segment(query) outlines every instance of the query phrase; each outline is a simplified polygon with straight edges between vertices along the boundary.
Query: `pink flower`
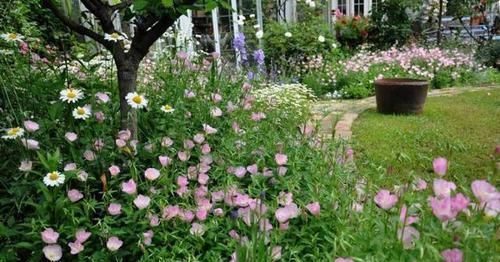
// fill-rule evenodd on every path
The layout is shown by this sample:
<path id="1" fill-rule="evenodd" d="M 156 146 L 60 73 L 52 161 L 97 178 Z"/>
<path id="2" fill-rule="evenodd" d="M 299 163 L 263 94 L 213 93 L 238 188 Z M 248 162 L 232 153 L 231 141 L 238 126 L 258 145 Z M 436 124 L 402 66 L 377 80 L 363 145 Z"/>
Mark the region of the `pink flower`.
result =
<path id="1" fill-rule="evenodd" d="M 159 226 L 160 222 L 159 217 L 156 215 L 149 215 L 150 222 L 150 226 L 153 227 Z"/>
<path id="2" fill-rule="evenodd" d="M 279 230 L 284 231 L 288 230 L 289 226 L 289 222 L 288 221 L 284 223 L 279 223 Z"/>
<path id="3" fill-rule="evenodd" d="M 150 203 L 150 198 L 141 194 L 139 194 L 134 200 L 133 202 L 138 209 L 143 209 L 147 207 Z"/>
<path id="4" fill-rule="evenodd" d="M 278 169 L 278 175 L 280 176 L 284 176 L 287 172 L 288 168 L 287 170 L 287 167 L 283 166 L 279 166 Z"/>
<path id="5" fill-rule="evenodd" d="M 183 144 L 185 149 L 188 150 L 194 148 L 195 145 L 193 141 L 189 139 L 185 140 L 184 139 Z"/>
<path id="6" fill-rule="evenodd" d="M 108 206 L 108 210 L 109 214 L 113 215 L 117 215 L 121 214 L 121 205 L 116 203 L 112 203 Z"/>
<path id="7" fill-rule="evenodd" d="M 127 129 L 128 130 L 123 130 L 119 131 L 118 135 L 118 139 L 120 139 L 126 141 L 130 140 L 131 138 L 131 131 Z"/>
<path id="8" fill-rule="evenodd" d="M 456 249 L 450 249 L 444 250 L 441 254 L 445 262 L 462 262 L 463 260 L 463 253 L 460 249 L 454 248 Z"/>
<path id="9" fill-rule="evenodd" d="M 50 261 L 59 261 L 62 257 L 62 249 L 60 245 L 48 245 L 44 247 L 42 251 L 43 251 L 45 257 Z"/>
<path id="10" fill-rule="evenodd" d="M 84 247 L 82 243 L 78 241 L 74 241 L 76 242 L 69 242 L 68 245 L 70 248 L 70 253 L 73 255 L 75 255 L 79 253 L 84 250 Z"/>
<path id="11" fill-rule="evenodd" d="M 168 166 L 171 162 L 171 159 L 167 156 L 159 156 L 159 160 L 160 164 L 164 167 Z"/>
<path id="12" fill-rule="evenodd" d="M 73 171 L 77 169 L 77 167 L 75 163 L 69 163 L 65 165 L 63 170 L 67 172 L 69 171 Z"/>
<path id="13" fill-rule="evenodd" d="M 275 213 L 275 216 L 277 220 L 281 223 L 284 223 L 288 221 L 289 219 L 297 217 L 299 215 L 299 211 L 300 211 L 295 203 L 290 204 L 282 208 L 278 208 Z"/>
<path id="14" fill-rule="evenodd" d="M 223 113 L 221 109 L 217 107 L 213 107 L 215 108 L 211 109 L 210 113 L 213 118 L 214 116 L 214 118 L 222 116 Z"/>
<path id="15" fill-rule="evenodd" d="M 350 258 L 346 258 L 340 257 L 338 258 L 337 258 L 333 261 L 336 262 L 355 262 Z"/>
<path id="16" fill-rule="evenodd" d="M 86 181 L 88 177 L 88 173 L 84 171 L 79 171 L 77 174 L 78 181 L 79 180 L 83 182 L 85 182 Z"/>
<path id="17" fill-rule="evenodd" d="M 225 195 L 223 191 L 216 191 L 211 193 L 213 203 L 214 202 L 218 202 L 223 200 L 224 199 L 224 195 Z"/>
<path id="18" fill-rule="evenodd" d="M 181 211 L 179 207 L 180 206 L 174 205 L 176 206 L 168 206 L 163 209 L 162 219 L 163 218 L 169 220 L 179 215 L 180 215 Z"/>
<path id="19" fill-rule="evenodd" d="M 247 166 L 246 169 L 250 174 L 254 175 L 258 173 L 258 168 L 257 164 L 252 164 L 254 165 Z"/>
<path id="20" fill-rule="evenodd" d="M 160 171 L 154 168 L 147 168 L 144 174 L 145 178 L 151 181 L 156 180 L 160 175 Z"/>
<path id="21" fill-rule="evenodd" d="M 19 52 L 24 55 L 28 54 L 29 50 L 29 47 L 27 43 L 23 41 L 22 40 L 19 44 Z"/>
<path id="22" fill-rule="evenodd" d="M 33 121 L 29 120 L 25 121 L 24 122 L 24 126 L 27 132 L 34 132 L 38 130 L 39 128 L 39 124 Z"/>
<path id="23" fill-rule="evenodd" d="M 407 216 L 407 209 L 406 205 L 403 205 L 401 209 L 400 216 L 400 221 L 405 225 L 410 225 L 418 221 L 418 217 L 414 216 Z"/>
<path id="24" fill-rule="evenodd" d="M 144 245 L 149 246 L 151 245 L 153 236 L 154 236 L 154 232 L 151 230 L 149 230 L 143 233 L 143 241 Z"/>
<path id="25" fill-rule="evenodd" d="M 80 229 L 82 230 L 78 230 L 75 234 L 76 240 L 75 242 L 78 242 L 83 243 L 88 240 L 88 239 L 91 235 L 91 233 L 86 231 L 87 230 Z"/>
<path id="26" fill-rule="evenodd" d="M 118 166 L 114 165 L 113 165 L 109 167 L 108 170 L 112 176 L 115 176 L 119 174 L 120 172 L 120 168 Z"/>
<path id="27" fill-rule="evenodd" d="M 84 197 L 82 193 L 79 191 L 75 189 L 73 189 L 68 191 L 67 195 L 71 202 L 76 202 L 83 198 Z"/>
<path id="28" fill-rule="evenodd" d="M 317 216 L 320 214 L 320 206 L 319 202 L 315 202 L 308 204 L 306 207 L 307 209 L 312 215 Z"/>
<path id="29" fill-rule="evenodd" d="M 56 244 L 59 237 L 59 233 L 55 231 L 51 228 L 48 228 L 41 232 L 41 237 L 43 242 L 47 244 Z"/>
<path id="30" fill-rule="evenodd" d="M 275 261 L 280 260 L 282 256 L 281 251 L 282 253 L 282 247 L 280 246 L 274 246 L 271 251 L 271 257 L 273 261 Z"/>
<path id="31" fill-rule="evenodd" d="M 198 175 L 198 183 L 200 183 L 202 185 L 206 185 L 209 179 L 209 176 L 206 174 L 202 173 Z"/>
<path id="32" fill-rule="evenodd" d="M 362 212 L 364 207 L 362 203 L 359 203 L 355 202 L 354 204 L 353 202 L 352 209 L 353 211 L 358 213 Z"/>
<path id="33" fill-rule="evenodd" d="M 94 115 L 96 119 L 96 120 L 98 123 L 102 123 L 105 119 L 106 118 L 104 113 L 101 111 L 97 111 L 99 112 L 95 112 Z"/>
<path id="34" fill-rule="evenodd" d="M 104 104 L 108 102 L 110 98 L 109 97 L 107 93 L 101 92 L 97 92 L 99 93 L 96 93 L 97 102 L 101 104 Z"/>
<path id="35" fill-rule="evenodd" d="M 286 165 L 288 160 L 287 155 L 279 153 L 278 152 L 275 156 L 275 160 L 278 166 L 281 166 Z"/>
<path id="36" fill-rule="evenodd" d="M 245 167 L 241 166 L 237 167 L 236 167 L 234 171 L 234 175 L 239 178 L 240 178 L 244 177 L 247 171 L 247 169 Z"/>
<path id="37" fill-rule="evenodd" d="M 183 221 L 187 222 L 191 222 L 194 219 L 195 215 L 192 211 L 185 211 L 180 213 L 180 217 Z"/>
<path id="38" fill-rule="evenodd" d="M 122 148 L 126 146 L 126 141 L 121 139 L 117 139 L 116 138 L 115 143 L 118 148 Z"/>
<path id="39" fill-rule="evenodd" d="M 20 167 L 18 169 L 23 172 L 27 172 L 32 170 L 32 162 L 28 160 L 24 160 L 22 161 L 21 162 Z"/>
<path id="40" fill-rule="evenodd" d="M 397 203 L 398 199 L 398 197 L 397 196 L 392 194 L 387 190 L 380 190 L 374 198 L 374 202 L 381 208 L 387 210 L 391 208 Z"/>
<path id="41" fill-rule="evenodd" d="M 117 237 L 113 236 L 108 239 L 106 244 L 107 248 L 111 251 L 116 251 L 123 245 L 123 241 L 122 241 Z"/>
<path id="42" fill-rule="evenodd" d="M 427 184 L 425 180 L 419 178 L 416 182 L 414 187 L 416 191 L 421 191 L 426 189 L 427 188 Z"/>
<path id="43" fill-rule="evenodd" d="M 203 128 L 206 134 L 213 134 L 217 133 L 217 129 L 214 128 L 207 124 L 203 124 Z"/>
<path id="44" fill-rule="evenodd" d="M 65 137 L 68 142 L 72 142 L 76 141 L 76 140 L 78 137 L 76 133 L 72 132 L 67 132 L 65 135 Z"/>
<path id="45" fill-rule="evenodd" d="M 39 144 L 39 142 L 35 140 L 31 139 L 21 139 L 22 144 L 29 150 L 36 150 L 40 149 Z"/>
<path id="46" fill-rule="evenodd" d="M 167 148 L 173 145 L 173 140 L 171 138 L 167 137 L 163 137 L 162 139 L 161 146 Z"/>
<path id="47" fill-rule="evenodd" d="M 191 234 L 197 236 L 202 236 L 205 232 L 206 230 L 204 225 L 197 223 L 193 223 L 191 228 L 190 231 Z"/>
<path id="48" fill-rule="evenodd" d="M 198 210 L 197 210 L 195 215 L 198 220 L 202 221 L 206 220 L 208 213 L 208 211 L 202 208 L 198 208 Z"/>
<path id="49" fill-rule="evenodd" d="M 177 185 L 181 187 L 189 185 L 187 184 L 189 183 L 187 178 L 183 176 L 179 176 L 177 179 Z"/>
<path id="50" fill-rule="evenodd" d="M 189 160 L 190 156 L 188 152 L 183 151 L 179 151 L 178 153 L 178 157 L 180 161 L 184 162 L 188 160 Z"/>
<path id="51" fill-rule="evenodd" d="M 211 98 L 214 103 L 218 103 L 222 101 L 222 99 L 223 99 L 221 95 L 217 93 L 215 93 L 211 95 Z"/>
<path id="52" fill-rule="evenodd" d="M 94 152 L 90 150 L 86 150 L 84 153 L 84 155 L 83 155 L 86 160 L 89 161 L 94 161 L 96 157 L 96 156 Z"/>
<path id="53" fill-rule="evenodd" d="M 301 126 L 300 125 L 300 130 L 301 134 L 307 137 L 312 135 L 314 131 L 314 126 L 310 124 L 305 124 Z"/>
<path id="54" fill-rule="evenodd" d="M 131 179 L 126 182 L 123 182 L 122 185 L 122 191 L 130 195 L 135 194 L 136 192 L 136 184 L 134 180 L 132 179 Z"/>
<path id="55" fill-rule="evenodd" d="M 202 154 L 204 154 L 205 155 L 210 153 L 211 152 L 211 148 L 209 144 L 207 143 L 206 143 L 201 146 L 201 150 Z"/>
<path id="56" fill-rule="evenodd" d="M 485 180 L 476 180 L 472 182 L 471 187 L 473 193 L 479 201 L 483 204 L 493 200 L 500 199 L 500 192 L 497 192 L 496 188 Z"/>
<path id="57" fill-rule="evenodd" d="M 442 157 L 439 157 L 433 160 L 433 168 L 435 173 L 440 176 L 444 176 L 446 174 L 448 166 L 448 160 Z"/>
<path id="58" fill-rule="evenodd" d="M 293 203 L 293 194 L 290 192 L 286 193 L 282 191 L 282 192 L 279 193 L 277 200 L 279 205 L 285 206 L 289 205 Z"/>
<path id="59" fill-rule="evenodd" d="M 253 86 L 249 83 L 245 82 L 242 87 L 243 91 L 245 92 L 249 92 L 252 87 Z"/>
<path id="60" fill-rule="evenodd" d="M 397 237 L 398 239 L 402 239 L 404 249 L 409 249 L 413 247 L 414 243 L 414 241 L 418 240 L 420 236 L 420 234 L 418 230 L 411 226 L 403 226 L 403 228 L 398 229 L 397 233 Z"/>
<path id="61" fill-rule="evenodd" d="M 224 215 L 224 213 L 223 209 L 219 208 L 215 208 L 217 209 L 213 209 L 215 210 L 213 211 L 215 216 L 220 217 Z"/>
<path id="62" fill-rule="evenodd" d="M 433 182 L 433 186 L 434 194 L 438 197 L 449 197 L 451 193 L 451 191 L 456 189 L 456 185 L 452 182 L 449 182 L 445 180 L 441 179 L 435 179 Z"/>
<path id="63" fill-rule="evenodd" d="M 202 144 L 205 140 L 205 136 L 201 133 L 196 134 L 193 138 L 194 142 L 196 142 L 198 144 Z"/>
<path id="64" fill-rule="evenodd" d="M 429 202 L 432 209 L 434 215 L 443 222 L 455 219 L 459 212 L 467 208 L 468 204 L 469 204 L 469 200 L 461 194 L 456 195 L 458 196 L 452 197 L 434 197 L 429 199 Z"/>
<path id="65" fill-rule="evenodd" d="M 261 121 L 261 120 L 266 118 L 266 115 L 262 112 L 258 112 L 256 113 L 252 113 L 251 116 L 251 120 L 256 121 L 256 122 Z"/>

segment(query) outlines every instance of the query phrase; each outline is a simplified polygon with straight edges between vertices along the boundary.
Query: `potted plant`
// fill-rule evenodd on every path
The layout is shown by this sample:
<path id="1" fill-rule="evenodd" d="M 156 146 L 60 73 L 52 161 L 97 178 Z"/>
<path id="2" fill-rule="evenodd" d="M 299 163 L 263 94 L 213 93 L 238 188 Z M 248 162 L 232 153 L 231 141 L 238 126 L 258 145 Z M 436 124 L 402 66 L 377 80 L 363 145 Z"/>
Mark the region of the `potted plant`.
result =
<path id="1" fill-rule="evenodd" d="M 374 81 L 375 86 L 377 110 L 379 113 L 388 114 L 422 114 L 428 91 L 428 81 L 415 79 L 403 78 L 385 78 Z"/>

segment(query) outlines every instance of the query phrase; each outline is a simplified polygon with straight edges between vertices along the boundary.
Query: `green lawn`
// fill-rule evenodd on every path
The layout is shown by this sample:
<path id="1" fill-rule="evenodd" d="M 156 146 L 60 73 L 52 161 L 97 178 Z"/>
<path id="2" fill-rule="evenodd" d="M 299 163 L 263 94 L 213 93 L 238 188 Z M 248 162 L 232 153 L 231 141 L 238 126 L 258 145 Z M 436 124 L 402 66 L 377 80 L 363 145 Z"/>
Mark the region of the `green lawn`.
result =
<path id="1" fill-rule="evenodd" d="M 446 157 L 450 162 L 450 168 L 446 179 L 451 180 L 469 182 L 475 179 L 487 179 L 497 185 L 500 184 L 500 177 L 494 175 L 494 167 L 493 154 L 495 145 L 500 145 L 500 89 L 487 91 L 471 92 L 451 97 L 441 97 L 429 98 L 425 106 L 425 112 L 419 116 L 397 116 L 377 114 L 374 109 L 364 112 L 353 125 L 353 146 L 355 150 L 357 159 L 356 164 L 362 174 L 374 178 L 387 185 L 393 185 L 406 181 L 410 181 L 416 177 L 432 178 L 432 159 L 438 156 Z M 464 187 L 470 183 L 462 183 Z"/>

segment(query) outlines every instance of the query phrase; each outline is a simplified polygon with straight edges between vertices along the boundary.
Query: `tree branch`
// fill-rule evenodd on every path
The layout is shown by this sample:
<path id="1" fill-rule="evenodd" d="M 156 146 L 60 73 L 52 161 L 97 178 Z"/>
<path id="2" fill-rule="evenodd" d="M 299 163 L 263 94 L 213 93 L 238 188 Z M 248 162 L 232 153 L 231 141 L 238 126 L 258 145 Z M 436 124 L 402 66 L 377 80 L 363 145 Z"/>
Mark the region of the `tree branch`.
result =
<path id="1" fill-rule="evenodd" d="M 106 40 L 99 34 L 75 22 L 63 14 L 52 0 L 42 0 L 42 5 L 48 9 L 66 26 L 77 33 L 87 36 L 91 38 L 101 44 L 109 50 L 113 49 L 112 48 L 112 43 Z"/>
<path id="2" fill-rule="evenodd" d="M 133 0 L 124 0 L 120 3 L 112 6 L 108 5 L 108 6 L 113 12 L 117 10 L 121 10 L 127 8 L 131 6 L 133 2 Z"/>
<path id="3" fill-rule="evenodd" d="M 109 34 L 110 34 L 116 31 L 115 30 L 112 19 L 111 18 L 111 14 L 112 12 L 108 9 L 106 5 L 102 4 L 100 1 L 92 0 L 80 0 L 85 7 L 93 14 L 96 16 L 101 23 L 101 28 L 102 26 L 103 31 Z"/>

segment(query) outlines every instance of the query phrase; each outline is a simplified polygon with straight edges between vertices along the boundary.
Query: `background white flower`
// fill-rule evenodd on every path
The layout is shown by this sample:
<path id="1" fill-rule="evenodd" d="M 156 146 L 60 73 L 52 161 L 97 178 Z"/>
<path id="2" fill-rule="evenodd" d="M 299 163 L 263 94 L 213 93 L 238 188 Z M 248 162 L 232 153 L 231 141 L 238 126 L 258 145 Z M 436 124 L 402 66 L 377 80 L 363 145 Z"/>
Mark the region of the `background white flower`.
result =
<path id="1" fill-rule="evenodd" d="M 74 103 L 82 98 L 83 98 L 84 94 L 80 89 L 70 88 L 66 88 L 68 89 L 61 90 L 60 93 L 60 100 L 64 102 L 73 103 Z"/>
<path id="2" fill-rule="evenodd" d="M 287 36 L 288 38 L 292 37 L 292 33 L 291 32 L 287 32 L 284 34 L 286 38 Z"/>
<path id="3" fill-rule="evenodd" d="M 263 37 L 264 33 L 262 30 L 258 30 L 260 31 L 257 31 L 255 35 L 257 37 L 255 38 L 261 39 Z"/>
<path id="4" fill-rule="evenodd" d="M 48 186 L 58 186 L 63 184 L 65 180 L 65 175 L 57 171 L 52 171 L 54 172 L 47 173 L 45 177 L 43 179 L 44 184 L 45 184 Z"/>
<path id="5" fill-rule="evenodd" d="M 171 105 L 166 104 L 162 106 L 161 109 L 163 112 L 167 113 L 171 113 L 175 111 L 175 109 L 170 106 Z"/>
<path id="6" fill-rule="evenodd" d="M 136 92 L 130 92 L 132 93 L 128 93 L 126 97 L 127 103 L 133 108 L 137 109 L 141 109 L 146 107 L 148 103 L 148 100 L 142 95 L 140 95 Z"/>
<path id="7" fill-rule="evenodd" d="M 86 105 L 82 107 L 78 107 L 74 109 L 72 114 L 75 119 L 80 119 L 84 120 L 89 118 L 91 115 L 91 109 L 89 105 Z"/>
<path id="8" fill-rule="evenodd" d="M 25 131 L 23 128 L 17 127 L 13 127 L 15 128 L 10 128 L 6 130 L 6 134 L 1 137 L 4 139 L 15 139 L 24 135 Z"/>
<path id="9" fill-rule="evenodd" d="M 326 40 L 324 36 L 320 35 L 318 38 L 318 41 L 322 43 L 326 41 L 324 40 Z"/>
<path id="10" fill-rule="evenodd" d="M 105 33 L 104 39 L 110 41 L 115 42 L 122 41 L 126 39 L 127 39 L 124 35 L 116 32 L 115 32 L 111 34 L 109 34 Z"/>
<path id="11" fill-rule="evenodd" d="M 25 37 L 21 35 L 16 33 L 3 33 L 5 34 L 1 34 L 0 37 L 6 41 L 10 42 L 17 41 L 19 42 L 23 40 L 24 38 Z"/>

